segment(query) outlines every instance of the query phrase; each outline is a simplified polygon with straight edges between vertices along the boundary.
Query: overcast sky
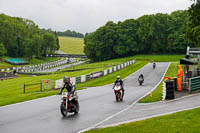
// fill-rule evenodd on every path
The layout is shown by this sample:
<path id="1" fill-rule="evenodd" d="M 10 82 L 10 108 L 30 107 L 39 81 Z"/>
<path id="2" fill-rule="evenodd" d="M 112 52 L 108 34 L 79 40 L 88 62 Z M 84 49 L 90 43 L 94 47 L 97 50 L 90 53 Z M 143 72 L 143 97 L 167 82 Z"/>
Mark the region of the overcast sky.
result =
<path id="1" fill-rule="evenodd" d="M 170 13 L 176 10 L 183 10 L 187 9 L 191 4 L 190 0 L 0 0 L 0 13 L 6 14 L 10 16 L 14 16 L 26 18 L 33 20 L 41 28 L 51 28 L 57 31 L 64 31 L 67 29 L 74 30 L 83 33 L 88 32 L 92 32 L 101 26 L 105 25 L 106 21 L 115 21 L 113 22 L 123 21 L 126 19 L 134 18 L 135 19 L 141 16 L 146 14 L 165 13 Z"/>

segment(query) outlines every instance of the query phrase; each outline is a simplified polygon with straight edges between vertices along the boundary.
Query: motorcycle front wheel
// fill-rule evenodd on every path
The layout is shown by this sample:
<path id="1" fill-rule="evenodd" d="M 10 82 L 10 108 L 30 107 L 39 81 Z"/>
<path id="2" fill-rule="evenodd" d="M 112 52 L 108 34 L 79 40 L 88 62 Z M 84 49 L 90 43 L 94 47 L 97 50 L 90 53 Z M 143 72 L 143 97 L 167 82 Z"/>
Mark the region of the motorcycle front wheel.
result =
<path id="1" fill-rule="evenodd" d="M 79 106 L 80 108 L 79 103 L 77 100 L 76 108 L 74 112 L 76 115 L 79 111 Z"/>
<path id="2" fill-rule="evenodd" d="M 63 101 L 60 106 L 60 109 L 61 113 L 64 117 L 68 115 L 66 114 L 68 113 L 65 105 Z"/>

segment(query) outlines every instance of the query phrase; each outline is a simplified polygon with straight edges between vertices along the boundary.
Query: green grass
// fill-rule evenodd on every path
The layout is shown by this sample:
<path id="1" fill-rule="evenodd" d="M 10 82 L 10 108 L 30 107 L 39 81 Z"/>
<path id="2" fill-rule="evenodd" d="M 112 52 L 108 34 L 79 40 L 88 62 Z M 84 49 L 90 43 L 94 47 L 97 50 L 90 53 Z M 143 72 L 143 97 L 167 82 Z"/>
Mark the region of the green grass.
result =
<path id="1" fill-rule="evenodd" d="M 180 112 L 169 115 L 162 116 L 136 122 L 129 123 L 114 127 L 110 127 L 102 129 L 88 131 L 84 133 L 199 133 L 200 131 L 200 123 L 199 125 L 200 117 L 200 108 L 195 109 L 186 111 L 184 111 Z"/>
<path id="2" fill-rule="evenodd" d="M 162 90 L 163 82 L 161 82 L 157 89 L 152 93 L 152 97 L 149 95 L 139 101 L 141 103 L 145 103 L 154 102 L 162 100 Z M 166 77 L 176 77 L 176 75 L 178 71 L 178 67 L 179 63 L 171 63 L 169 68 L 165 76 Z M 163 80 L 164 82 L 164 79 Z"/>
<path id="3" fill-rule="evenodd" d="M 83 50 L 84 48 L 84 46 L 83 39 L 81 38 L 65 37 L 59 37 L 60 49 L 58 50 L 65 52 L 69 54 L 84 54 Z"/>
<path id="4" fill-rule="evenodd" d="M 156 62 L 175 62 L 180 61 L 181 58 L 184 58 L 184 55 L 137 55 L 133 57 L 137 60 L 146 60 L 151 61 L 152 60 Z"/>
<path id="5" fill-rule="evenodd" d="M 27 77 L 22 75 L 21 74 L 19 78 L 1 81 L 0 86 L 0 106 L 11 104 L 28 100 L 39 98 L 41 97 L 53 95 L 57 93 L 57 91 L 46 92 L 42 93 L 38 92 L 39 93 L 31 93 L 23 94 L 23 91 L 24 83 L 27 84 L 32 84 L 40 82 L 44 79 L 49 79 L 56 80 L 61 79 L 65 76 L 75 77 L 78 76 L 87 74 L 104 70 L 109 67 L 104 67 L 106 68 L 98 68 L 85 70 L 72 72 L 65 72 L 58 74 L 48 75 L 32 77 Z M 89 65 L 99 66 L 100 64 L 103 66 L 112 62 L 118 64 L 125 62 L 128 60 L 129 60 L 133 57 L 129 57 L 125 58 L 117 59 L 103 62 L 93 63 Z M 83 89 L 81 88 L 85 86 L 83 85 L 77 88 Z M 119 71 L 115 73 L 117 73 L 121 71 L 123 71 L 123 69 Z M 38 91 L 39 89 L 40 88 L 36 89 Z M 79 66 L 80 68 L 82 67 L 80 66 Z"/>
<path id="6" fill-rule="evenodd" d="M 45 63 L 55 61 L 61 59 L 60 57 L 47 57 L 43 59 L 32 58 L 31 60 L 30 60 L 28 65 L 42 64 Z M 0 63 L 0 69 L 12 67 L 21 66 L 25 66 L 23 65 L 12 65 L 3 61 L 1 62 Z M 5 60 L 7 58 L 12 58 L 10 57 L 4 57 L 3 60 Z"/>

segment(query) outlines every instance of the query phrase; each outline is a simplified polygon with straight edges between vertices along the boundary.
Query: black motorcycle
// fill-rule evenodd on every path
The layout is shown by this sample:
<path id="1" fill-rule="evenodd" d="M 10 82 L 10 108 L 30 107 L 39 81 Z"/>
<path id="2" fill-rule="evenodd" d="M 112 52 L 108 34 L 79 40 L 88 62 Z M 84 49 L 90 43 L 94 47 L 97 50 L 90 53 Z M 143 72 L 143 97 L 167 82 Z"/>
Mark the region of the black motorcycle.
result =
<path id="1" fill-rule="evenodd" d="M 139 85 L 142 85 L 144 81 L 144 78 L 140 77 L 138 79 Z"/>
<path id="2" fill-rule="evenodd" d="M 153 65 L 153 69 L 157 68 L 156 67 L 156 63 L 154 61 Z"/>
<path id="3" fill-rule="evenodd" d="M 75 114 L 79 112 L 79 104 L 78 99 L 77 92 L 73 92 L 75 93 L 62 93 L 62 97 L 61 99 L 62 101 L 60 107 L 61 113 L 64 117 L 67 116 L 68 112 L 72 113 L 74 112 Z"/>

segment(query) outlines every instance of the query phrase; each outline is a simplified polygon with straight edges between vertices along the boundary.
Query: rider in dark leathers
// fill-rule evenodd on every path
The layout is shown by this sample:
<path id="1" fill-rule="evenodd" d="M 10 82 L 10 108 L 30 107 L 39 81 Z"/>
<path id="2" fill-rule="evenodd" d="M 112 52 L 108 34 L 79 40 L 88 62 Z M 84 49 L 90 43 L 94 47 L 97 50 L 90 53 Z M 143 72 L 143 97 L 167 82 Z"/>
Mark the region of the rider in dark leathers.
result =
<path id="1" fill-rule="evenodd" d="M 155 70 L 156 65 L 155 61 L 154 63 L 153 61 L 153 67 Z"/>
<path id="2" fill-rule="evenodd" d="M 113 88 L 114 90 L 115 85 L 119 82 L 122 88 L 122 98 L 124 95 L 124 86 L 123 82 L 120 78 L 120 76 L 117 76 L 117 78 L 114 84 Z"/>
<path id="3" fill-rule="evenodd" d="M 69 94 L 70 93 L 74 93 L 75 91 L 75 87 L 70 80 L 70 77 L 66 76 L 65 76 L 63 80 L 64 84 L 65 85 L 61 88 L 59 93 L 57 94 L 61 95 L 63 90 L 65 89 L 63 88 L 66 88 Z"/>
<path id="4" fill-rule="evenodd" d="M 139 83 L 141 78 L 144 83 L 144 78 L 143 74 L 140 74 L 138 78 Z"/>

